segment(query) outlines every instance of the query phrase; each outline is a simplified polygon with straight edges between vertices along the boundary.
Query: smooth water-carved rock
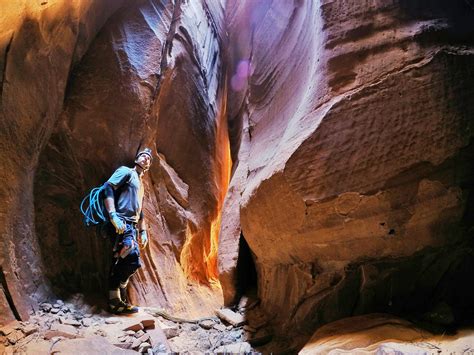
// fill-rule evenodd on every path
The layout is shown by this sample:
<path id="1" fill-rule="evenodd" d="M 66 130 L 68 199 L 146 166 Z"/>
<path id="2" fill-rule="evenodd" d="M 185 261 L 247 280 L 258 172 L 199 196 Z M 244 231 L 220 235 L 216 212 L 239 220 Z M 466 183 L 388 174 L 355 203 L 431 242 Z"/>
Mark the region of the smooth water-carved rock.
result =
<path id="1" fill-rule="evenodd" d="M 456 297 L 448 290 L 468 275 L 467 270 L 473 259 L 472 249 L 465 245 L 471 223 L 472 140 L 474 107 L 469 99 L 473 91 L 472 9 L 461 0 L 448 8 L 439 1 L 428 5 L 420 2 L 372 3 L 365 8 L 355 3 L 301 1 L 297 4 L 248 1 L 228 6 L 233 66 L 232 72 L 237 73 L 240 60 L 249 60 L 252 74 L 229 100 L 231 120 L 248 123 L 250 138 L 247 162 L 238 165 L 234 176 L 245 176 L 239 213 L 224 211 L 224 219 L 230 224 L 240 221 L 243 235 L 255 257 L 262 308 L 275 316 L 274 323 L 310 328 L 346 316 L 380 309 L 396 313 L 427 307 L 443 298 L 463 309 L 470 302 Z M 222 228 L 220 237 L 237 250 L 239 234 Z M 236 270 L 236 260 L 221 258 L 222 270 Z M 237 290 L 223 282 L 224 292 L 230 300 Z M 447 278 L 433 277 L 434 268 Z"/>
<path id="2" fill-rule="evenodd" d="M 0 23 L 1 142 L 0 279 L 0 322 L 28 316 L 29 304 L 35 307 L 40 295 L 51 293 L 50 284 L 65 294 L 78 291 L 93 294 L 105 287 L 109 242 L 82 227 L 77 207 L 86 191 L 106 180 L 118 165 L 130 165 L 137 150 L 146 145 L 160 153 L 145 180 L 146 192 L 144 210 L 149 223 L 150 246 L 143 251 L 143 266 L 130 286 L 131 301 L 165 308 L 195 318 L 222 304 L 219 278 L 226 305 L 236 301 L 243 289 L 238 273 L 243 251 L 254 268 L 248 278 L 257 278 L 259 306 L 279 333 L 292 336 L 290 330 L 311 332 L 314 327 L 344 317 L 375 311 L 433 313 L 441 303 L 451 309 L 454 321 L 470 316 L 471 290 L 472 281 L 473 250 L 468 237 L 472 234 L 473 106 L 471 98 L 474 90 L 472 9 L 468 1 L 442 2 L 403 1 L 366 3 L 304 0 L 292 2 L 250 1 L 226 2 L 150 1 L 141 2 L 99 1 L 66 2 L 57 0 L 33 4 L 23 1 L 8 4 Z"/>

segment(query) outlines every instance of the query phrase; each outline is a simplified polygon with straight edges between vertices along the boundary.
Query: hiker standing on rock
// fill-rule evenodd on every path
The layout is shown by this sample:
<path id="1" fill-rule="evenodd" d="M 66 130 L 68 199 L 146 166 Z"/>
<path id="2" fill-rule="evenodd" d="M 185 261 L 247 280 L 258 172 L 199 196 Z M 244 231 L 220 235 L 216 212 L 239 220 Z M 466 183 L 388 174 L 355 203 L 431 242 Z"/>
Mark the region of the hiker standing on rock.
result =
<path id="1" fill-rule="evenodd" d="M 115 229 L 113 233 L 113 258 L 109 278 L 109 299 L 108 303 L 109 311 L 116 314 L 128 314 L 138 312 L 138 307 L 128 304 L 126 290 L 130 277 L 141 267 L 139 247 L 144 248 L 148 241 L 145 222 L 142 207 L 144 189 L 142 180 L 145 172 L 150 168 L 152 157 L 152 150 L 146 147 L 136 155 L 134 168 L 120 166 L 103 186 L 105 195 L 104 202 L 111 223 Z"/>

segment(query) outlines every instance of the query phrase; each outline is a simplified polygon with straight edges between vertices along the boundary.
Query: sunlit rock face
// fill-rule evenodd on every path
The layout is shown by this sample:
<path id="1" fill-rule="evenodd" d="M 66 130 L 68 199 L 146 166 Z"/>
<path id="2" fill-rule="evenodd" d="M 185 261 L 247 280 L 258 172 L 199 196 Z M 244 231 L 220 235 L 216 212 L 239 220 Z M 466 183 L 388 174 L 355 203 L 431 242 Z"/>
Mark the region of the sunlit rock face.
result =
<path id="1" fill-rule="evenodd" d="M 208 312 L 221 304 L 219 286 L 213 286 L 217 278 L 216 257 L 219 214 L 230 173 L 230 162 L 225 111 L 226 97 L 222 57 L 223 35 L 223 8 L 219 1 L 208 4 L 177 1 L 142 1 L 123 4 L 119 1 L 83 1 L 78 4 L 68 1 L 47 1 L 44 6 L 21 3 L 11 7 L 11 17 L 2 18 L 10 32 L 2 32 L 2 170 L 2 241 L 1 259 L 3 279 L 0 300 L 3 320 L 12 319 L 20 311 L 20 318 L 27 318 L 27 307 L 34 304 L 27 295 L 36 295 L 40 300 L 49 293 L 48 284 L 61 294 L 76 292 L 105 296 L 108 265 L 111 257 L 111 244 L 102 232 L 83 227 L 79 207 L 82 198 L 92 187 L 102 184 L 119 165 L 133 166 L 133 158 L 140 147 L 148 146 L 158 153 L 145 179 L 146 191 L 144 209 L 149 227 L 150 246 L 142 252 L 143 265 L 131 285 L 130 299 L 143 305 L 164 306 L 174 313 L 194 316 Z M 194 286 L 195 281 L 204 286 Z"/>
<path id="2" fill-rule="evenodd" d="M 227 5 L 232 65 L 229 81 L 233 91 L 228 102 L 231 127 L 241 127 L 239 162 L 230 188 L 239 192 L 229 194 L 226 204 L 241 193 L 242 197 L 238 207 L 224 211 L 221 243 L 228 246 L 219 261 L 225 298 L 229 302 L 236 296 L 235 279 L 238 242 L 241 231 L 253 252 L 258 275 L 258 290 L 263 306 L 276 323 L 311 330 L 317 325 L 347 316 L 375 311 L 399 313 L 426 310 L 442 300 L 456 308 L 460 319 L 470 302 L 460 290 L 464 287 L 472 288 L 472 276 L 468 271 L 474 257 L 468 236 L 472 233 L 472 207 L 473 151 L 472 146 L 474 103 L 470 98 L 474 94 L 473 9 L 464 0 L 452 3 L 417 1 L 368 2 L 316 1 L 272 2 L 244 1 Z M 242 61 L 250 62 L 249 75 L 238 75 Z"/>

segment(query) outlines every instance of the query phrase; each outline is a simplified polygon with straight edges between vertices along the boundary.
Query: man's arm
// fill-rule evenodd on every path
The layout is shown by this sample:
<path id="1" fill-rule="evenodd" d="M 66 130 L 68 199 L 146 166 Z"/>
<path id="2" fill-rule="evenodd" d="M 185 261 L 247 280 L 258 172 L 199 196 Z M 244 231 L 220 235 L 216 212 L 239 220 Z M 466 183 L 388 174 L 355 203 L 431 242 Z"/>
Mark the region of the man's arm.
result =
<path id="1" fill-rule="evenodd" d="M 106 209 L 109 215 L 111 223 L 113 224 L 115 228 L 117 233 L 120 234 L 124 233 L 126 228 L 126 224 L 122 220 L 117 214 L 115 208 L 115 203 L 114 194 L 112 186 L 108 181 L 104 185 L 104 195 L 105 193 L 104 204 Z"/>
<path id="2" fill-rule="evenodd" d="M 143 211 L 141 211 L 139 220 L 138 225 L 139 234 L 138 239 L 139 244 L 141 248 L 147 247 L 146 246 L 148 242 L 148 238 L 146 228 L 147 228 L 144 216 Z"/>

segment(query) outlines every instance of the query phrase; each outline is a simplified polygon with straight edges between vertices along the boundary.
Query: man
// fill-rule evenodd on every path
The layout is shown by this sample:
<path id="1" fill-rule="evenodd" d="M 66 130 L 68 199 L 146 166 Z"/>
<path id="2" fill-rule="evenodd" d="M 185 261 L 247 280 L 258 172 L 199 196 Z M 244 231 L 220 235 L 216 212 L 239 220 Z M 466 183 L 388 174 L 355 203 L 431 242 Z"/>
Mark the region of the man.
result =
<path id="1" fill-rule="evenodd" d="M 138 312 L 138 307 L 128 304 L 126 290 L 130 277 L 141 267 L 139 247 L 144 249 L 148 240 L 142 208 L 144 189 L 142 181 L 144 173 L 150 168 L 152 157 L 152 150 L 146 147 L 136 155 L 134 168 L 130 168 L 123 166 L 117 169 L 104 185 L 105 198 L 104 203 L 115 231 L 112 233 L 114 238 L 113 259 L 109 279 L 109 299 L 108 303 L 109 311 L 116 314 L 128 314 Z"/>

